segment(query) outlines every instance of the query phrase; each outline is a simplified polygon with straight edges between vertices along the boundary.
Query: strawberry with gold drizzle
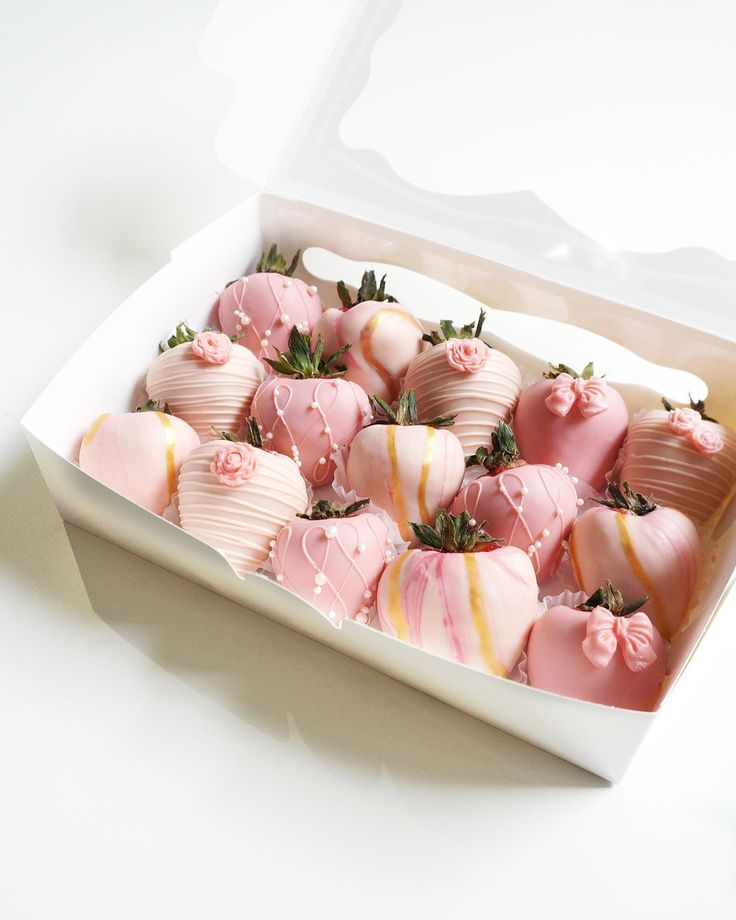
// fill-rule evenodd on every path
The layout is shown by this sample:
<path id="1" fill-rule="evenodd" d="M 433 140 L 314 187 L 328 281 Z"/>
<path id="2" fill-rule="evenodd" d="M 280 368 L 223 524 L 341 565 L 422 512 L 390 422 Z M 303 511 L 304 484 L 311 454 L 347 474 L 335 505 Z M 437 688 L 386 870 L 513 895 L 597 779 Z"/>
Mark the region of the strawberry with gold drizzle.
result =
<path id="1" fill-rule="evenodd" d="M 536 615 L 538 588 L 531 561 L 526 553 L 514 547 L 497 547 L 499 541 L 483 532 L 485 521 L 472 523 L 467 511 L 455 516 L 441 509 L 436 515 L 434 527 L 415 523 L 411 525 L 421 548 L 407 550 L 388 565 L 379 582 L 377 604 L 381 626 L 384 632 L 435 654 L 495 675 L 507 676 L 517 663 Z"/>
<path id="2" fill-rule="evenodd" d="M 444 416 L 419 420 L 415 393 L 401 391 L 397 408 L 393 409 L 379 396 L 373 397 L 376 413 L 375 422 L 357 434 L 351 445 L 347 462 L 347 475 L 350 486 L 360 495 L 369 497 L 396 521 L 404 540 L 412 540 L 411 520 L 430 524 L 439 509 L 447 507 L 458 492 L 463 478 L 465 463 L 462 446 L 453 433 L 446 429 L 454 423 L 452 417 Z"/>
<path id="3" fill-rule="evenodd" d="M 609 497 L 583 513 L 573 526 L 569 548 L 575 574 L 580 589 L 590 594 L 609 577 L 626 596 L 638 597 L 649 595 L 648 613 L 665 640 L 673 637 L 686 614 L 693 595 L 699 566 L 700 549 L 697 531 L 694 524 L 682 513 L 672 508 L 662 507 L 643 495 L 632 490 L 627 481 L 621 487 L 611 484 L 607 487 Z"/>
<path id="4" fill-rule="evenodd" d="M 345 357 L 346 379 L 357 383 L 369 394 L 376 394 L 390 403 L 395 400 L 410 361 L 421 351 L 423 328 L 413 314 L 385 290 L 385 274 L 378 284 L 374 271 L 365 271 L 354 301 L 344 281 L 339 282 L 337 287 L 342 309 L 328 309 L 317 322 L 314 329 L 314 336 L 323 336 L 327 351 L 352 346 Z"/>

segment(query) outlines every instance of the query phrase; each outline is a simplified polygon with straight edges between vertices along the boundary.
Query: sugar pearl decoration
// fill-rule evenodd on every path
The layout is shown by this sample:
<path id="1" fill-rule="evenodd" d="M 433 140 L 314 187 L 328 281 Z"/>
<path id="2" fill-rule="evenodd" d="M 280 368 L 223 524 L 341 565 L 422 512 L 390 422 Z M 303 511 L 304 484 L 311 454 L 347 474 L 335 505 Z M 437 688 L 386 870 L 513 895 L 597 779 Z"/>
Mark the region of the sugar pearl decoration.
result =
<path id="1" fill-rule="evenodd" d="M 312 409 L 316 409 L 318 408 L 318 404 L 317 401 L 312 401 L 310 404 L 310 405 Z"/>
<path id="2" fill-rule="evenodd" d="M 325 535 L 329 540 L 337 536 L 337 529 L 334 525 L 330 525 L 325 531 Z"/>
<path id="3" fill-rule="evenodd" d="M 363 597 L 366 599 L 370 599 L 372 595 L 370 590 L 366 590 L 365 592 L 364 590 Z"/>
<path id="4" fill-rule="evenodd" d="M 584 500 L 582 498 L 578 498 L 576 501 L 576 505 L 579 507 L 583 505 L 584 504 Z"/>
<path id="5" fill-rule="evenodd" d="M 523 495 L 527 495 L 529 491 L 528 487 L 524 486 L 522 486 L 520 490 L 521 494 Z"/>
<path id="6" fill-rule="evenodd" d="M 314 580 L 316 585 L 321 585 L 325 584 L 326 580 L 326 576 L 322 572 L 316 574 Z"/>
<path id="7" fill-rule="evenodd" d="M 281 317 L 280 322 L 284 325 L 289 325 L 290 323 L 290 316 L 287 314 L 283 314 Z"/>
<path id="8" fill-rule="evenodd" d="M 313 589 L 313 593 L 314 595 L 318 595 L 320 594 L 322 589 L 321 587 L 317 585 Z"/>
<path id="9" fill-rule="evenodd" d="M 361 543 L 360 543 L 357 548 L 359 553 L 361 553 L 365 552 L 366 548 L 365 544 Z"/>
<path id="10" fill-rule="evenodd" d="M 279 573 L 276 577 L 277 582 L 281 583 L 284 579 L 284 576 L 280 574 Z"/>
<path id="11" fill-rule="evenodd" d="M 544 530 L 543 528 L 542 535 L 544 537 L 548 537 L 550 536 L 550 532 L 546 527 Z"/>

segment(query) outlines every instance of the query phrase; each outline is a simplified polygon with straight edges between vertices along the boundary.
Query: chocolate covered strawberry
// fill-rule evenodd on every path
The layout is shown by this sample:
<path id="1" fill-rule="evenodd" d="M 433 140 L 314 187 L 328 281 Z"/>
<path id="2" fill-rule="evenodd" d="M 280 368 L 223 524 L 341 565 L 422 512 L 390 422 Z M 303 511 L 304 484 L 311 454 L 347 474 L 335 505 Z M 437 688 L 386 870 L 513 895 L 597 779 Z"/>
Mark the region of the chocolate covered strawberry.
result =
<path id="1" fill-rule="evenodd" d="M 200 443 L 197 433 L 183 420 L 171 414 L 170 407 L 149 401 L 135 412 L 116 415 L 107 412 L 97 417 L 83 436 L 79 454 L 79 465 L 81 469 L 110 488 L 157 514 L 162 514 L 176 489 L 177 477 L 182 463 Z"/>
<path id="2" fill-rule="evenodd" d="M 448 319 L 440 322 L 440 330 L 425 334 L 424 340 L 432 345 L 412 360 L 407 371 L 404 385 L 406 389 L 414 389 L 420 411 L 428 415 L 452 414 L 455 418 L 454 431 L 467 454 L 488 444 L 500 420 L 508 421 L 519 396 L 521 384 L 521 375 L 518 367 L 509 357 L 485 343 L 480 337 L 485 316 L 481 310 L 478 321 L 457 329 Z"/>
<path id="3" fill-rule="evenodd" d="M 315 286 L 308 285 L 302 280 L 292 277 L 299 263 L 300 251 L 296 253 L 289 265 L 274 244 L 260 258 L 255 273 L 241 277 L 227 286 L 219 298 L 218 311 L 221 327 L 227 334 L 235 336 L 261 360 L 277 357 L 277 350 L 286 350 L 291 329 L 295 325 L 302 333 L 310 333 L 324 310 Z"/>
<path id="4" fill-rule="evenodd" d="M 277 375 L 268 377 L 258 389 L 252 402 L 252 413 L 260 425 L 268 448 L 293 458 L 305 477 L 315 486 L 331 484 L 335 469 L 333 454 L 349 443 L 371 417 L 370 401 L 364 391 L 356 384 L 344 379 L 345 367 L 341 362 L 349 345 L 325 357 L 323 340 L 318 337 L 312 350 L 309 334 L 301 332 L 294 326 L 289 337 L 289 353 L 278 351 L 276 358 L 267 360 Z"/>
<path id="5" fill-rule="evenodd" d="M 335 623 L 347 618 L 367 623 L 370 609 L 374 601 L 377 582 L 387 562 L 395 555 L 386 525 L 377 515 L 362 510 L 369 503 L 366 498 L 339 509 L 326 501 L 318 501 L 307 514 L 300 515 L 280 532 L 271 554 L 273 569 L 278 582 L 315 606 Z"/>
<path id="6" fill-rule="evenodd" d="M 254 572 L 266 561 L 271 546 L 282 528 L 309 507 L 305 482 L 293 460 L 263 449 L 257 424 L 250 418 L 246 428 L 247 441 L 238 441 L 233 435 L 223 432 L 191 453 L 182 466 L 178 483 L 179 516 L 182 528 L 220 551 L 239 574 Z"/>
<path id="7" fill-rule="evenodd" d="M 350 488 L 360 495 L 368 497 L 391 516 L 398 524 L 402 537 L 406 540 L 412 540 L 411 520 L 430 524 L 439 509 L 447 507 L 452 501 L 461 485 L 465 467 L 463 450 L 459 441 L 448 428 L 454 422 L 450 416 L 419 420 L 414 391 L 402 392 L 395 410 L 379 397 L 374 397 L 376 417 L 373 423 L 359 432 L 351 443 L 346 468 Z"/>
<path id="8" fill-rule="evenodd" d="M 528 464 L 522 459 L 511 428 L 501 420 L 492 437 L 491 449 L 480 448 L 466 459 L 466 466 L 482 466 L 488 473 L 468 483 L 456 498 L 452 508 L 455 513 L 467 510 L 473 519 L 484 519 L 492 523 L 493 532 L 504 539 L 505 545 L 518 547 L 530 555 L 538 582 L 554 574 L 563 553 L 563 542 L 567 539 L 581 502 L 569 475 L 554 467 L 542 464 Z"/>
<path id="9" fill-rule="evenodd" d="M 317 322 L 314 329 L 314 336 L 323 336 L 328 352 L 350 345 L 350 351 L 345 355 L 346 379 L 357 383 L 369 394 L 376 394 L 391 403 L 397 396 L 409 363 L 422 349 L 423 328 L 413 314 L 385 292 L 385 276 L 377 283 L 374 271 L 366 271 L 363 276 L 361 285 L 354 301 L 344 281 L 338 282 L 338 295 L 342 304 L 341 309 L 328 309 Z"/>
<path id="10" fill-rule="evenodd" d="M 185 323 L 179 323 L 174 334 L 168 341 L 168 348 L 155 359 L 146 377 L 146 390 L 152 400 L 168 403 L 173 413 L 188 422 L 203 439 L 208 439 L 212 427 L 240 434 L 254 395 L 265 375 L 263 366 L 248 349 L 233 341 L 228 335 L 212 330 L 197 332 Z"/>
<path id="11" fill-rule="evenodd" d="M 533 625 L 527 648 L 527 671 L 529 684 L 540 689 L 605 705 L 647 711 L 655 708 L 666 672 L 666 656 L 664 642 L 646 612 L 639 610 L 649 602 L 646 596 L 626 604 L 622 595 L 607 580 L 605 584 L 578 607 L 559 605 L 551 608 Z"/>
<path id="12" fill-rule="evenodd" d="M 574 524 L 570 538 L 569 551 L 577 582 L 582 591 L 590 594 L 609 577 L 627 597 L 649 595 L 648 613 L 665 639 L 672 639 L 683 620 L 693 596 L 699 566 L 700 550 L 697 529 L 687 516 L 672 508 L 659 506 L 641 494 L 634 492 L 626 481 L 622 486 L 608 485 L 608 498 L 583 513 Z"/>
<path id="13" fill-rule="evenodd" d="M 645 410 L 637 414 L 630 427 L 624 446 L 621 474 L 634 488 L 652 495 L 660 503 L 681 510 L 697 522 L 705 522 L 731 494 L 736 484 L 736 432 L 707 415 L 703 401 L 691 401 L 690 407 L 676 408 L 663 399 L 664 409 Z"/>
<path id="14" fill-rule="evenodd" d="M 507 676 L 518 661 L 536 614 L 538 589 L 529 555 L 513 546 L 496 548 L 498 541 L 484 532 L 484 520 L 472 525 L 467 511 L 456 516 L 439 510 L 433 526 L 411 523 L 421 548 L 407 550 L 388 565 L 379 583 L 376 603 L 383 632 L 435 654 L 492 674 Z"/>
<path id="15" fill-rule="evenodd" d="M 596 376 L 591 362 L 580 374 L 565 364 L 550 367 L 543 379 L 522 390 L 514 416 L 514 430 L 519 447 L 529 463 L 542 463 L 568 469 L 570 474 L 599 490 L 615 463 L 628 429 L 628 412 L 622 396 L 601 377 Z"/>

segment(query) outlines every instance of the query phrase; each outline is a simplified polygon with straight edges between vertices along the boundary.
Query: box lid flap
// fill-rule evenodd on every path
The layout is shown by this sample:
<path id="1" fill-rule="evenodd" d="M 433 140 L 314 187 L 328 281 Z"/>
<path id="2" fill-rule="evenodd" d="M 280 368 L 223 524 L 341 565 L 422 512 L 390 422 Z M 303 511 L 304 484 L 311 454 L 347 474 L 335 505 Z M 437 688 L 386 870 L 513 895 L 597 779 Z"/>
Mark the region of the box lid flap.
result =
<path id="1" fill-rule="evenodd" d="M 377 3 L 364 0 L 290 0 L 257 8 L 223 0 L 201 44 L 202 59 L 237 84 L 237 94 L 217 141 L 219 155 L 230 168 L 261 185 L 434 239 L 657 312 L 694 321 L 736 338 L 736 316 L 724 316 L 736 293 L 736 236 L 730 216 L 736 206 L 736 186 L 729 180 L 736 140 L 729 96 L 736 74 L 730 39 L 736 26 L 736 8 L 715 2 L 669 7 L 665 24 L 659 12 L 628 1 L 607 12 L 578 0 L 546 6 L 527 0 L 496 4 L 481 16 L 474 0 L 457 0 L 451 5 L 423 0 Z"/>

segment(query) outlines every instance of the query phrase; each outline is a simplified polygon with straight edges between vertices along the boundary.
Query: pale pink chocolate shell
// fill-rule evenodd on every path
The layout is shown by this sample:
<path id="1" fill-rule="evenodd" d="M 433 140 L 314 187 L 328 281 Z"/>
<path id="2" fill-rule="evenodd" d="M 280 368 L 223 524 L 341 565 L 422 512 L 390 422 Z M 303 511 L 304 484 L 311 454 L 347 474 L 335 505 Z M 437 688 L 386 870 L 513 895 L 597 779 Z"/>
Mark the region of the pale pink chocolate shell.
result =
<path id="1" fill-rule="evenodd" d="M 184 343 L 161 353 L 152 364 L 146 379 L 146 389 L 150 398 L 162 404 L 167 402 L 173 413 L 188 422 L 204 441 L 213 435 L 212 428 L 240 435 L 254 395 L 265 374 L 262 364 L 246 347 L 233 344 L 230 360 L 221 364 L 208 363 L 192 352 L 192 343 Z"/>
<path id="2" fill-rule="evenodd" d="M 508 676 L 518 661 L 536 614 L 538 589 L 531 563 L 527 554 L 513 547 L 505 547 L 489 552 L 467 553 L 445 553 L 428 550 L 408 550 L 388 565 L 379 583 L 377 604 L 380 622 L 384 632 L 435 654 L 492 674 Z"/>
<path id="3" fill-rule="evenodd" d="M 460 371 L 448 361 L 447 347 L 455 340 L 430 347 L 411 361 L 404 382 L 404 390 L 415 390 L 421 418 L 450 414 L 455 415 L 452 431 L 460 441 L 466 454 L 472 453 L 481 446 L 488 446 L 500 420 L 508 421 L 519 397 L 521 382 L 521 375 L 518 367 L 508 356 L 480 342 L 486 352 L 486 359 L 481 368 L 473 371 Z"/>
<path id="4" fill-rule="evenodd" d="M 182 419 L 160 412 L 145 411 L 119 415 L 103 414 L 94 421 L 83 437 L 79 457 L 80 468 L 98 480 L 131 500 L 157 514 L 163 514 L 175 489 L 181 464 L 200 443 L 196 432 Z"/>
<path id="5" fill-rule="evenodd" d="M 181 469 L 178 486 L 179 511 L 182 528 L 222 552 L 239 575 L 254 572 L 266 561 L 271 545 L 282 528 L 307 509 L 308 500 L 305 482 L 293 461 L 279 454 L 256 449 L 258 453 L 255 472 L 240 485 L 234 486 L 221 481 L 212 469 L 215 456 L 228 442 L 213 439 L 193 451 Z"/>

